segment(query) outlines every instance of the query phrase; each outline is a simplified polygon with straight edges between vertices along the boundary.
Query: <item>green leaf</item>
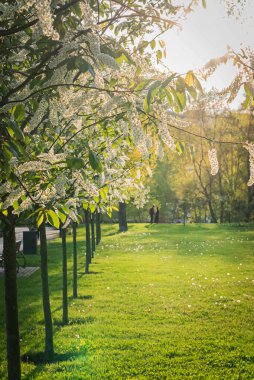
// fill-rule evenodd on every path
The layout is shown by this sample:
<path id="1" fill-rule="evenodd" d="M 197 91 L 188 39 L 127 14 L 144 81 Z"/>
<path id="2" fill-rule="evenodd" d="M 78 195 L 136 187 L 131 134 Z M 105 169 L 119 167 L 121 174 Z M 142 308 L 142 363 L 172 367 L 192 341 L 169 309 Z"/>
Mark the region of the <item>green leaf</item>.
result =
<path id="1" fill-rule="evenodd" d="M 12 207 L 13 205 L 14 210 L 15 210 L 19 207 L 19 203 L 16 199 L 16 201 L 14 201 Z"/>
<path id="2" fill-rule="evenodd" d="M 93 198 L 96 203 L 99 204 L 100 202 L 100 197 L 98 196 L 94 196 L 94 198 Z"/>
<path id="3" fill-rule="evenodd" d="M 89 162 L 92 168 L 96 171 L 100 173 L 102 172 L 102 165 L 97 155 L 90 149 L 89 152 Z"/>
<path id="4" fill-rule="evenodd" d="M 89 66 L 87 62 L 82 58 L 80 57 L 76 57 L 75 61 L 75 65 L 80 71 L 80 72 L 84 73 L 89 70 Z"/>
<path id="5" fill-rule="evenodd" d="M 68 207 L 64 205 L 61 205 L 61 211 L 62 211 L 68 215 L 70 211 Z"/>
<path id="6" fill-rule="evenodd" d="M 177 92 L 177 96 L 181 104 L 182 108 L 182 110 L 185 108 L 186 104 L 186 97 L 185 92 Z"/>
<path id="7" fill-rule="evenodd" d="M 148 97 L 146 96 L 143 103 L 143 108 L 146 113 L 149 113 L 150 109 L 150 106 L 148 102 Z"/>
<path id="8" fill-rule="evenodd" d="M 194 87 L 203 94 L 203 90 L 201 85 L 199 81 L 195 75 L 193 73 L 193 78 L 194 82 L 193 87 Z"/>
<path id="9" fill-rule="evenodd" d="M 41 210 L 38 214 L 36 221 L 36 222 L 38 229 L 44 220 L 45 216 L 43 212 Z"/>
<path id="10" fill-rule="evenodd" d="M 252 91 L 252 89 L 250 83 L 246 82 L 244 84 L 244 89 L 247 96 L 250 95 L 248 96 L 253 96 L 254 94 Z"/>
<path id="11" fill-rule="evenodd" d="M 176 74 L 175 73 L 173 74 L 168 78 L 164 81 L 162 82 L 161 87 L 164 88 L 170 83 L 175 76 Z"/>
<path id="12" fill-rule="evenodd" d="M 185 77 L 185 83 L 189 86 L 193 86 L 195 83 L 194 76 L 192 71 L 188 71 Z"/>
<path id="13" fill-rule="evenodd" d="M 158 92 L 160 88 L 161 82 L 162 81 L 158 80 L 154 82 L 149 88 L 147 95 L 144 100 L 143 107 L 145 112 L 148 113 L 150 112 L 150 106 L 153 99 Z"/>
<path id="14" fill-rule="evenodd" d="M 164 91 L 166 95 L 168 101 L 171 107 L 172 107 L 174 102 L 171 94 L 165 87 L 164 90 Z"/>
<path id="15" fill-rule="evenodd" d="M 159 50 L 156 52 L 157 60 L 158 61 L 160 61 L 162 59 L 163 55 L 161 50 Z"/>
<path id="16" fill-rule="evenodd" d="M 186 88 L 188 92 L 195 101 L 197 97 L 197 93 L 194 87 L 190 86 L 189 87 L 186 83 Z"/>
<path id="17" fill-rule="evenodd" d="M 10 127 L 11 131 L 12 130 L 15 136 L 18 140 L 24 141 L 24 135 L 21 129 L 20 128 L 15 122 L 11 121 L 10 120 L 10 124 L 8 126 L 8 131 Z"/>
<path id="18" fill-rule="evenodd" d="M 184 142 L 178 141 L 176 144 L 176 149 L 179 155 L 182 155 L 184 153 L 185 149 Z"/>
<path id="19" fill-rule="evenodd" d="M 144 89 L 151 81 L 152 80 L 146 79 L 148 80 L 144 80 L 138 84 L 135 88 L 135 91 L 140 91 Z"/>
<path id="20" fill-rule="evenodd" d="M 104 202 L 106 202 L 107 198 L 107 195 L 105 190 L 103 189 L 105 188 L 101 188 L 99 191 L 101 197 Z"/>
<path id="21" fill-rule="evenodd" d="M 25 106 L 23 104 L 20 104 L 16 105 L 14 113 L 15 120 L 18 121 L 18 122 L 23 120 L 25 115 Z"/>
<path id="22" fill-rule="evenodd" d="M 72 169 L 74 169 L 78 170 L 84 167 L 85 165 L 84 160 L 82 158 L 74 157 L 70 157 L 66 159 L 67 166 Z"/>
<path id="23" fill-rule="evenodd" d="M 57 210 L 57 214 L 62 223 L 66 223 L 65 222 L 67 218 L 67 216 L 59 210 Z"/>
<path id="24" fill-rule="evenodd" d="M 70 7 L 74 14 L 76 14 L 80 19 L 82 16 L 82 12 L 78 4 L 74 4 Z"/>
<path id="25" fill-rule="evenodd" d="M 176 112 L 183 111 L 183 107 L 180 99 L 179 98 L 177 93 L 174 88 L 170 86 L 171 92 L 173 95 L 174 100 L 176 104 L 175 109 Z"/>
<path id="26" fill-rule="evenodd" d="M 192 146 L 189 147 L 190 151 L 190 156 L 192 160 L 193 162 L 195 158 L 195 148 Z"/>
<path id="27" fill-rule="evenodd" d="M 47 210 L 46 213 L 46 217 L 48 222 L 53 226 L 58 229 L 60 226 L 60 221 L 58 215 L 52 210 Z"/>
<path id="28" fill-rule="evenodd" d="M 87 202 L 85 200 L 82 204 L 83 208 L 86 210 L 87 210 L 89 206 Z"/>
<path id="29" fill-rule="evenodd" d="M 246 95 L 245 102 L 244 100 L 243 107 L 245 109 L 247 109 L 249 105 L 251 98 L 251 96 L 250 95 Z"/>
<path id="30" fill-rule="evenodd" d="M 90 208 L 91 213 L 94 213 L 97 207 L 97 205 L 96 204 L 92 204 L 91 203 Z"/>
<path id="31" fill-rule="evenodd" d="M 202 0 L 203 9 L 204 7 L 206 9 L 207 4 L 206 6 L 206 0 Z"/>
<path id="32" fill-rule="evenodd" d="M 150 43 L 151 48 L 154 50 L 156 46 L 156 41 L 154 40 L 153 39 Z"/>

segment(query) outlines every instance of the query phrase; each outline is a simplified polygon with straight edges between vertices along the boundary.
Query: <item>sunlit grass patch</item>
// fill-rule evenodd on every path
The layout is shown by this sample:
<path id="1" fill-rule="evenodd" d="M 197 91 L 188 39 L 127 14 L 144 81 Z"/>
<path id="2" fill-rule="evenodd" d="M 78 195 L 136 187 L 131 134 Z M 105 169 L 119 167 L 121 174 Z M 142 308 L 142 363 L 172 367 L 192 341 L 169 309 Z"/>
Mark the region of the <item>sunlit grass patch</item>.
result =
<path id="1" fill-rule="evenodd" d="M 253 243 L 254 233 L 251 226 L 184 225 L 153 225 L 136 224 L 131 226 L 128 232 L 118 235 L 116 225 L 103 225 L 103 239 L 96 252 L 89 276 L 84 274 L 85 247 L 83 227 L 78 229 L 79 257 L 79 299 L 73 299 L 71 294 L 72 276 L 71 236 L 68 236 L 69 264 L 69 307 L 70 321 L 69 326 L 61 327 L 61 262 L 60 241 L 49 242 L 50 283 L 55 334 L 55 347 L 59 360 L 50 364 L 22 363 L 23 379 L 47 380 L 46 379 L 100 380 L 135 379 L 139 380 L 186 379 L 234 379 L 253 379 L 254 367 L 254 317 L 253 313 L 254 299 L 254 270 Z M 39 272 L 30 278 L 19 280 L 19 288 L 22 354 L 42 352 L 43 348 L 43 330 Z M 0 376 L 4 380 L 6 371 L 4 359 L 5 354 L 4 327 L 1 323 L 1 356 L 2 360 Z M 28 257 L 34 263 L 38 263 L 38 257 Z M 1 308 L 1 322 L 4 313 Z"/>

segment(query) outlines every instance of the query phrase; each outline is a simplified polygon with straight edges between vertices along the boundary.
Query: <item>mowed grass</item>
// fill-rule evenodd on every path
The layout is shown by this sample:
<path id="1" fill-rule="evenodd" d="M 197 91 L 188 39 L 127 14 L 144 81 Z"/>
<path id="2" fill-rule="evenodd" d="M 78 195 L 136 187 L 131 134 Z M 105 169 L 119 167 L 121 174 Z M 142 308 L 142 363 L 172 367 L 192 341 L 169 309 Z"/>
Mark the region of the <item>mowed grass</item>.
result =
<path id="1" fill-rule="evenodd" d="M 73 300 L 72 295 L 72 237 L 68 235 L 69 267 L 69 303 L 70 325 L 61 327 L 61 245 L 59 239 L 49 242 L 50 285 L 54 325 L 55 349 L 58 361 L 48 364 L 22 363 L 23 379 L 52 380 L 60 379 L 85 380 L 103 380 L 134 379 L 139 380 L 194 379 L 219 380 L 254 379 L 254 229 L 250 226 L 184 225 L 158 225 L 132 224 L 126 233 L 118 234 L 116 225 L 103 225 L 103 237 L 91 267 L 91 274 L 84 275 L 85 235 L 84 227 L 78 228 L 79 274 L 79 299 Z M 40 280 L 40 272 L 18 280 L 19 292 L 21 345 L 22 354 L 37 353 L 43 350 L 44 340 Z M 1 302 L 0 379 L 6 379 L 5 343 L 3 297 Z M 29 256 L 30 266 L 38 263 L 40 258 Z"/>

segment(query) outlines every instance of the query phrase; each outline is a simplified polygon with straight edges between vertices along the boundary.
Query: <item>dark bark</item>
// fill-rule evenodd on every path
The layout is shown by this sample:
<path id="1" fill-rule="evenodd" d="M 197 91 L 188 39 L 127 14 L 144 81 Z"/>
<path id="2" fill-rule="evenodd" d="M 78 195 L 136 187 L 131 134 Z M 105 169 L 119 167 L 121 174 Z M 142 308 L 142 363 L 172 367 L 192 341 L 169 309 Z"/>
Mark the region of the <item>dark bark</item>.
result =
<path id="1" fill-rule="evenodd" d="M 85 216 L 86 234 L 86 258 L 85 273 L 89 273 L 89 265 L 91 262 L 91 249 L 90 232 L 90 212 L 87 210 L 85 210 Z"/>
<path id="2" fill-rule="evenodd" d="M 62 234 L 61 232 L 62 238 L 62 324 L 64 325 L 68 324 L 68 299 L 67 278 L 67 257 L 66 236 L 66 229 L 62 227 Z"/>
<path id="3" fill-rule="evenodd" d="M 224 204 L 225 204 L 224 200 L 224 196 L 222 184 L 222 180 L 220 171 L 219 170 L 218 177 L 219 188 L 220 196 L 220 223 L 224 223 Z"/>
<path id="4" fill-rule="evenodd" d="M 119 202 L 119 232 L 124 232 L 128 230 L 127 220 L 126 209 L 126 203 L 124 202 Z"/>
<path id="5" fill-rule="evenodd" d="M 94 214 L 91 214 L 91 239 L 92 247 L 91 254 L 93 259 L 94 257 L 94 253 L 96 248 L 95 239 L 95 233 L 94 218 Z"/>
<path id="6" fill-rule="evenodd" d="M 210 198 L 208 200 L 208 205 L 211 217 L 211 222 L 213 223 L 217 223 L 217 218 L 213 209 L 212 202 Z"/>
<path id="7" fill-rule="evenodd" d="M 100 214 L 97 210 L 96 212 L 96 244 L 98 245 L 100 243 L 101 237 L 101 227 Z"/>
<path id="8" fill-rule="evenodd" d="M 212 179 L 210 174 L 209 183 L 209 191 L 207 190 L 207 186 L 203 183 L 202 174 L 202 164 L 203 158 L 198 164 L 193 160 L 194 169 L 202 189 L 202 191 L 207 201 L 211 217 L 211 221 L 214 223 L 217 223 L 217 218 L 213 208 L 212 197 Z"/>
<path id="9" fill-rule="evenodd" d="M 54 356 L 53 333 L 53 328 L 51 310 L 49 290 L 48 277 L 48 258 L 47 245 L 46 234 L 45 221 L 40 226 L 39 231 L 40 229 L 40 247 L 41 269 L 42 292 L 43 308 L 44 317 L 45 335 L 45 359 L 48 361 L 52 361 Z"/>
<path id="10" fill-rule="evenodd" d="M 73 298 L 77 298 L 77 244 L 76 240 L 77 228 L 77 224 L 75 221 L 73 224 Z"/>
<path id="11" fill-rule="evenodd" d="M 4 266 L 5 274 L 4 278 L 5 288 L 5 303 L 6 325 L 7 352 L 8 372 L 8 380 L 21 380 L 20 349 L 19 328 L 18 317 L 17 287 L 16 272 L 16 247 L 15 226 L 15 222 L 10 209 L 8 209 L 8 215 L 6 218 L 6 222 L 3 223 L 3 244 Z"/>

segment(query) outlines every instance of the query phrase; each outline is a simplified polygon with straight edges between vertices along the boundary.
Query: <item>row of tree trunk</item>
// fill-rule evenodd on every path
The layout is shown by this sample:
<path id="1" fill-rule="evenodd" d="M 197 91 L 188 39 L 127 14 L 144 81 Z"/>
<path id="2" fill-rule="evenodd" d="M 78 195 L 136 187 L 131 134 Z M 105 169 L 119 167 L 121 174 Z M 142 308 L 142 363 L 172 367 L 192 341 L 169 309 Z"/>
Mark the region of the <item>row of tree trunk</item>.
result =
<path id="1" fill-rule="evenodd" d="M 8 370 L 8 380 L 21 380 L 20 350 L 19 326 L 18 317 L 17 286 L 16 251 L 15 224 L 16 220 L 12 213 L 12 208 L 8 208 L 8 213 L 3 222 L 3 247 L 5 280 L 5 299 L 6 321 L 7 356 Z M 40 226 L 40 247 L 41 269 L 42 297 L 45 332 L 45 360 L 49 362 L 54 359 L 53 326 L 50 300 L 48 268 L 48 256 L 45 221 Z M 89 273 L 89 266 L 94 255 L 96 245 L 98 245 L 101 239 L 100 215 L 97 211 L 95 215 L 86 210 L 85 214 L 86 234 L 86 256 L 85 273 Z M 67 277 L 67 258 L 66 229 L 62 228 L 61 234 L 62 240 L 62 324 L 68 324 L 68 300 Z M 77 279 L 77 223 L 73 223 L 73 297 L 77 298 L 78 294 Z M 95 224 L 96 226 L 96 236 L 95 233 Z M 90 227 L 91 229 L 91 238 L 90 235 Z"/>

